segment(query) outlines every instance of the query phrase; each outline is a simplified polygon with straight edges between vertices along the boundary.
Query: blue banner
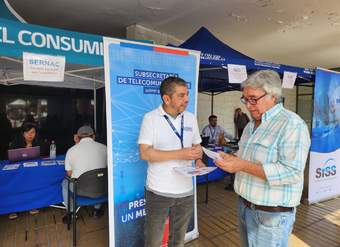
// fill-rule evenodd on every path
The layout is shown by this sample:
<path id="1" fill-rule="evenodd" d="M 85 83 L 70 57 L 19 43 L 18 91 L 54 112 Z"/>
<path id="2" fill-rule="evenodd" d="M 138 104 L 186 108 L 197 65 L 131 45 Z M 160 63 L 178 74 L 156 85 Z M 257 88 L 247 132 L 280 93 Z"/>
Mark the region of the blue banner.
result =
<path id="1" fill-rule="evenodd" d="M 24 51 L 27 52 L 53 55 L 66 56 L 66 63 L 83 64 L 97 66 L 103 66 L 103 49 L 102 36 L 67 31 L 60 29 L 49 28 L 35 25 L 25 24 L 0 18 L 0 55 L 4 56 L 19 57 L 21 58 Z"/>
<path id="2" fill-rule="evenodd" d="M 314 93 L 314 108 L 312 128 L 312 140 L 311 151 L 325 153 L 334 151 L 340 148 L 340 78 L 340 73 L 326 70 L 317 69 Z"/>
<path id="3" fill-rule="evenodd" d="M 309 173 L 308 201 L 311 203 L 329 199 L 340 195 L 340 181 L 339 177 L 340 151 L 340 73 L 333 71 L 318 68 L 316 71 L 314 94 L 314 107 L 312 127 L 312 139 L 310 156 Z"/>
<path id="4" fill-rule="evenodd" d="M 113 180 L 110 188 L 112 192 L 110 197 L 113 201 L 110 207 L 110 213 L 114 212 L 110 217 L 110 232 L 114 227 L 114 233 L 110 233 L 110 240 L 111 246 L 128 247 L 138 247 L 143 246 L 143 230 L 145 211 L 144 187 L 146 176 L 147 163 L 139 159 L 139 149 L 137 143 L 141 123 L 145 113 L 158 107 L 161 103 L 161 98 L 159 94 L 159 87 L 163 79 L 172 76 L 178 76 L 182 78 L 189 84 L 190 101 L 187 110 L 195 113 L 199 57 L 198 53 L 193 53 L 182 50 L 149 45 L 112 39 L 108 39 L 105 45 L 105 66 L 108 116 L 108 139 L 109 161 Z M 190 231 L 194 230 L 196 223 L 192 222 Z"/>

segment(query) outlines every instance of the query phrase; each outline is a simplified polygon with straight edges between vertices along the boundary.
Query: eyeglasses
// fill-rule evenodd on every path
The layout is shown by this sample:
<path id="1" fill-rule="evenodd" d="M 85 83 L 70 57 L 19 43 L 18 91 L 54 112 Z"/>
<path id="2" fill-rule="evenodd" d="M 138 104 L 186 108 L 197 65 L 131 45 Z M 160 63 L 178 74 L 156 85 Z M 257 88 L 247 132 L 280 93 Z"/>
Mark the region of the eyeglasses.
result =
<path id="1" fill-rule="evenodd" d="M 263 97 L 267 95 L 267 93 L 265 93 L 265 94 L 257 98 L 247 98 L 243 96 L 240 99 L 240 101 L 244 104 L 250 103 L 248 104 L 252 105 L 256 105 L 259 100 L 263 98 Z"/>

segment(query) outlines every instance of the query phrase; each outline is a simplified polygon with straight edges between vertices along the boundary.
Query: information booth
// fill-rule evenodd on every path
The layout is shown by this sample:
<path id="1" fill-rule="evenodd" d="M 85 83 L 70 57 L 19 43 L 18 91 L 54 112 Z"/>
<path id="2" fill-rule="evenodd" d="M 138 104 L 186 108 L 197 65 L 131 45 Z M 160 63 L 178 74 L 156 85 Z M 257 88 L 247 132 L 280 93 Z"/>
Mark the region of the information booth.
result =
<path id="1" fill-rule="evenodd" d="M 73 135 L 78 127 L 84 124 L 91 124 L 97 131 L 97 135 L 102 143 L 106 141 L 104 86 L 103 51 L 102 37 L 98 36 L 26 24 L 5 19 L 0 19 L 0 109 L 1 131 L 0 160 L 0 214 L 24 211 L 43 207 L 62 202 L 61 189 L 60 185 L 65 173 L 64 168 L 64 155 L 67 149 L 73 145 Z M 12 162 L 7 161 L 7 150 L 11 141 L 16 135 L 20 135 L 21 126 L 26 120 L 36 124 L 39 137 L 49 143 L 53 140 L 57 146 L 57 159 L 49 159 L 45 154 L 40 159 Z M 63 73 L 63 80 L 58 81 L 46 79 L 42 80 L 39 73 L 36 79 L 24 80 L 25 74 L 23 63 L 38 63 L 50 66 L 51 70 L 58 66 L 45 57 L 39 58 L 40 55 L 55 58 L 62 58 L 66 61 Z M 38 58 L 22 59 L 25 54 L 32 54 Z"/>

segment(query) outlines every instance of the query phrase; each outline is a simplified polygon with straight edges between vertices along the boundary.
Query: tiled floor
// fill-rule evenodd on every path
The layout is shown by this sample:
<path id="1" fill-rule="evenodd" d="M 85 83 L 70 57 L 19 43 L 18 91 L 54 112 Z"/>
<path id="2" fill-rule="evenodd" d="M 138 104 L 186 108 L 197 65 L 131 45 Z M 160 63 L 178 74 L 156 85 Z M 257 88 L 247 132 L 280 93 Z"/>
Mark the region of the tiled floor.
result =
<path id="1" fill-rule="evenodd" d="M 186 247 L 211 247 L 209 246 L 219 247 L 240 246 L 239 241 L 239 236 L 237 227 L 236 198 L 236 194 L 232 191 L 228 191 L 224 190 L 223 181 L 209 184 L 209 199 L 208 204 L 204 203 L 205 196 L 204 191 L 204 186 L 198 187 L 198 224 L 200 235 L 198 239 L 187 244 Z M 310 205 L 300 205 L 297 210 L 297 215 L 292 236 L 290 240 L 290 247 L 302 247 L 306 246 L 317 247 L 340 247 L 340 197 L 321 203 Z"/>
<path id="2" fill-rule="evenodd" d="M 239 246 L 239 237 L 236 223 L 237 219 L 235 204 L 236 194 L 231 191 L 227 191 L 223 189 L 224 185 L 222 181 L 210 183 L 209 188 L 209 200 L 208 204 L 204 203 L 205 197 L 205 186 L 198 186 L 198 223 L 200 235 L 198 239 L 187 243 L 185 247 L 218 247 Z M 32 216 L 27 213 L 21 213 L 18 219 L 9 221 L 6 215 L 0 216 L 0 247 L 67 247 L 71 246 L 71 233 L 62 222 L 63 210 L 52 208 L 46 208 L 41 210 L 37 216 Z M 302 205 L 298 208 L 296 221 L 292 237 L 291 236 L 290 247 L 302 247 L 306 246 L 317 247 L 340 247 L 340 198 L 338 198 L 310 206 Z M 78 247 L 101 247 L 108 246 L 108 232 L 107 209 L 104 216 L 96 220 L 89 215 L 85 208 L 82 212 L 77 224 L 79 232 Z"/>
<path id="3" fill-rule="evenodd" d="M 20 213 L 18 218 L 15 220 L 8 220 L 6 215 L 0 216 L 0 247 L 67 247 L 72 246 L 72 231 L 68 231 L 66 226 L 62 222 L 62 218 L 65 213 L 65 211 L 61 209 L 51 208 L 44 208 L 46 209 L 41 209 L 38 215 L 33 216 L 28 213 Z M 108 246 L 108 231 L 107 210 L 105 210 L 105 215 L 98 219 L 89 216 L 89 212 L 84 208 L 81 212 L 80 216 L 77 222 L 78 238 L 77 246 L 82 247 L 101 247 Z"/>

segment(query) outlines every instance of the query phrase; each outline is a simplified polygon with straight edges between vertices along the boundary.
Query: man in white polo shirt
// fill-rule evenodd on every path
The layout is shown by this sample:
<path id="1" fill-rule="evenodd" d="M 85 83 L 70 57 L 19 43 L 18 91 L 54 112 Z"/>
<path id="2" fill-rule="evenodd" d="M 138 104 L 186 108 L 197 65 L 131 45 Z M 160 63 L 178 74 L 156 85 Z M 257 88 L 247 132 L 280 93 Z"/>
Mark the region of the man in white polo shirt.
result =
<path id="1" fill-rule="evenodd" d="M 95 141 L 95 134 L 93 130 L 90 126 L 83 126 L 78 129 L 77 134 L 74 138 L 76 144 L 67 151 L 65 159 L 65 168 L 67 175 L 72 178 L 77 178 L 84 173 L 91 170 L 107 167 L 107 150 L 106 146 L 102 144 Z M 65 205 L 67 206 L 67 181 L 65 178 L 62 184 L 63 192 L 63 197 Z M 102 213 L 100 209 L 101 204 L 95 205 L 94 212 L 94 217 L 100 217 Z M 67 215 L 62 219 L 65 224 L 71 217 Z M 72 200 L 71 203 L 72 206 Z"/>
<path id="2" fill-rule="evenodd" d="M 138 143 L 140 146 L 140 155 L 141 159 L 148 161 L 148 166 L 145 197 L 146 195 L 146 216 L 144 233 L 145 239 L 145 247 L 157 247 L 161 246 L 165 222 L 169 215 L 170 228 L 169 233 L 169 246 L 174 247 L 184 246 L 184 238 L 193 210 L 194 203 L 192 178 L 184 176 L 173 169 L 176 167 L 192 166 L 192 161 L 196 161 L 196 166 L 204 166 L 201 159 L 202 155 L 202 149 L 200 145 L 201 140 L 196 118 L 192 113 L 185 111 L 189 98 L 187 85 L 183 79 L 176 77 L 169 77 L 163 81 L 160 87 L 160 92 L 163 103 L 156 109 L 147 113 L 144 117 L 139 136 Z"/>

